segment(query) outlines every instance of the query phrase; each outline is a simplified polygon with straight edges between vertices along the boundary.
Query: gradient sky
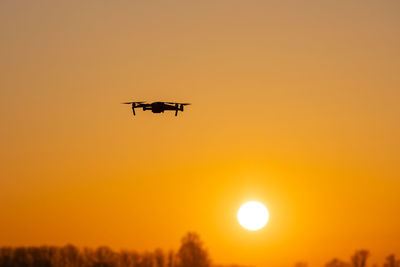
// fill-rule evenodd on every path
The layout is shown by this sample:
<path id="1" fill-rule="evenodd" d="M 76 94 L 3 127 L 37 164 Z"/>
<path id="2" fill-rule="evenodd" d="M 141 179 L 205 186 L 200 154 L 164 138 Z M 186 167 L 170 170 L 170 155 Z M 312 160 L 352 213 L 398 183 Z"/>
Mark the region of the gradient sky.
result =
<path id="1" fill-rule="evenodd" d="M 115 249 L 125 248 L 142 251 L 157 248 L 178 249 L 180 238 L 188 231 L 198 231 L 216 263 L 232 263 L 290 267 L 297 261 L 307 261 L 313 267 L 320 266 L 336 256 L 346 261 L 355 249 L 371 249 L 373 263 L 381 263 L 388 253 L 400 253 L 400 128 L 399 123 L 400 71 L 400 1 L 259 1 L 27 1 L 1 0 L 0 5 L 0 140 L 0 245 L 62 245 L 70 243 L 82 246 L 108 245 Z M 236 213 L 240 205 L 247 200 L 258 200 L 266 204 L 270 212 L 269 225 L 259 232 L 247 232 L 236 222 Z M 119 102 L 140 101 L 181 101 L 194 103 L 175 118 L 172 113 L 156 114 L 140 111 L 132 119 L 130 107 Z"/>

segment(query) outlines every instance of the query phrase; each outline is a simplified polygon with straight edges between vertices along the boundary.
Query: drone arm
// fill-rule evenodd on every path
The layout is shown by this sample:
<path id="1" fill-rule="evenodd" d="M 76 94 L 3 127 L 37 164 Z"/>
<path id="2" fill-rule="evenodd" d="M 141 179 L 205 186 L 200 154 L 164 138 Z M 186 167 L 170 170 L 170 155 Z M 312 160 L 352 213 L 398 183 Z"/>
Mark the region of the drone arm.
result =
<path id="1" fill-rule="evenodd" d="M 175 105 L 175 116 L 179 115 L 178 114 L 179 109 L 179 105 L 177 102 Z"/>
<path id="2" fill-rule="evenodd" d="M 132 105 L 133 116 L 135 116 L 135 105 L 133 102 Z"/>

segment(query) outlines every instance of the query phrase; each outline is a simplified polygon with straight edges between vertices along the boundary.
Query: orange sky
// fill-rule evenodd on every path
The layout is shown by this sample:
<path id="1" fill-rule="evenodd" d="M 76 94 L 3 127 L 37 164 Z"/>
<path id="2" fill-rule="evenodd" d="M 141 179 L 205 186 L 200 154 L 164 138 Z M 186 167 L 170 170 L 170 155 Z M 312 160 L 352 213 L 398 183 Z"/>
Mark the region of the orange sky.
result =
<path id="1" fill-rule="evenodd" d="M 400 198 L 400 129 L 399 125 L 400 51 L 400 5 L 397 1 L 234 1 L 20 1 L 2 0 L 0 4 L 0 139 L 0 245 L 60 245 L 71 243 L 81 246 L 108 245 L 116 249 L 127 248 L 141 251 L 158 247 L 166 249 L 178 247 L 180 238 L 189 230 L 199 232 L 215 262 L 290 267 L 297 261 L 308 261 L 311 267 L 320 266 L 336 256 L 346 260 L 357 249 L 366 248 L 372 251 L 372 263 L 381 263 L 388 253 L 400 253 Z M 236 221 L 237 208 L 246 200 L 259 200 L 266 204 L 270 212 L 270 221 L 262 231 L 246 232 Z M 139 111 L 133 120 L 130 108 L 118 103 L 131 100 L 192 102 L 185 112 L 174 118 L 173 113 L 155 114 Z"/>

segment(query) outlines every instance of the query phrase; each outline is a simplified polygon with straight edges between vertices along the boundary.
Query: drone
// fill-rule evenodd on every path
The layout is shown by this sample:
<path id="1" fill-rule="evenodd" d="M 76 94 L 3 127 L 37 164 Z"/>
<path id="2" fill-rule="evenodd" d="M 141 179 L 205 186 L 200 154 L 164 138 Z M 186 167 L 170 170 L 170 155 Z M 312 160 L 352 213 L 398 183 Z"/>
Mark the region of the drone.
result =
<path id="1" fill-rule="evenodd" d="M 121 104 L 128 104 L 132 105 L 132 109 L 134 117 L 136 115 L 135 110 L 135 108 L 141 108 L 144 110 L 142 111 L 150 110 L 154 113 L 164 113 L 165 110 L 174 110 L 175 112 L 175 116 L 179 115 L 178 114 L 178 111 L 184 111 L 184 106 L 189 105 L 190 105 L 190 103 L 186 103 L 166 102 L 158 102 L 148 103 L 140 101 L 138 102 L 125 102 Z"/>

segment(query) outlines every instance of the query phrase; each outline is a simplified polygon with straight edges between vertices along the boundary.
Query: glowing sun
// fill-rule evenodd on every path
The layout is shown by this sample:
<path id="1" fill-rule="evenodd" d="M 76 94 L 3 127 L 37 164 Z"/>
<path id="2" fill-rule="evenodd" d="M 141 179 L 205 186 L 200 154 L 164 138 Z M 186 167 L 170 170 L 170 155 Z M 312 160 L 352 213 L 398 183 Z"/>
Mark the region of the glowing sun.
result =
<path id="1" fill-rule="evenodd" d="M 264 227 L 267 223 L 269 219 L 269 213 L 267 209 L 262 203 L 254 201 L 250 201 L 245 203 L 240 207 L 238 212 L 237 215 L 238 220 L 241 226 L 248 230 L 255 231 L 260 229 Z"/>

